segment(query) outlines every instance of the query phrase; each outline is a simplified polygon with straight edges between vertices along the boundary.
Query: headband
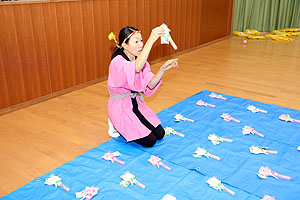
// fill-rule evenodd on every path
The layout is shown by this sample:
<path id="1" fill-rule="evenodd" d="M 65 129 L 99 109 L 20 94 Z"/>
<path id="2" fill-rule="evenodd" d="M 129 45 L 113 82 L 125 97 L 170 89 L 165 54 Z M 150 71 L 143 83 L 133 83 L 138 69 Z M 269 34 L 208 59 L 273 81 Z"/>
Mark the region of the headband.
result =
<path id="1" fill-rule="evenodd" d="M 114 33 L 112 31 L 108 36 L 109 40 L 114 40 L 116 44 L 117 47 L 121 49 L 123 47 L 119 45 L 116 39 L 116 37 Z M 127 36 L 124 40 L 122 44 L 126 42 L 130 37 L 137 33 L 140 33 L 140 31 L 135 31 L 133 32 Z"/>

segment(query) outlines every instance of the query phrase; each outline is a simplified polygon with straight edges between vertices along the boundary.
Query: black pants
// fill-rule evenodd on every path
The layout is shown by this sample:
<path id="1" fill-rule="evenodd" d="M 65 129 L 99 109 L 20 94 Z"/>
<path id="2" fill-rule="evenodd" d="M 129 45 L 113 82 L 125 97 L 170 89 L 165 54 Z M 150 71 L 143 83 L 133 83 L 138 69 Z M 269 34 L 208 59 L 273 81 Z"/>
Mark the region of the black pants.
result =
<path id="1" fill-rule="evenodd" d="M 133 141 L 136 142 L 136 143 L 141 145 L 144 147 L 151 147 L 155 144 L 157 140 L 159 140 L 163 138 L 165 134 L 165 132 L 162 126 L 160 125 L 159 125 L 156 127 L 153 126 L 141 113 L 138 109 L 138 106 L 136 98 L 132 98 L 131 100 L 132 100 L 133 109 L 132 110 L 136 115 L 138 117 L 142 124 L 146 126 L 152 132 L 147 136 Z"/>
<path id="2" fill-rule="evenodd" d="M 159 140 L 163 138 L 165 134 L 165 132 L 162 126 L 160 125 L 158 125 L 148 136 L 135 140 L 134 141 L 134 142 L 143 146 L 144 147 L 151 147 L 155 145 L 153 144 L 155 144 L 157 140 Z"/>

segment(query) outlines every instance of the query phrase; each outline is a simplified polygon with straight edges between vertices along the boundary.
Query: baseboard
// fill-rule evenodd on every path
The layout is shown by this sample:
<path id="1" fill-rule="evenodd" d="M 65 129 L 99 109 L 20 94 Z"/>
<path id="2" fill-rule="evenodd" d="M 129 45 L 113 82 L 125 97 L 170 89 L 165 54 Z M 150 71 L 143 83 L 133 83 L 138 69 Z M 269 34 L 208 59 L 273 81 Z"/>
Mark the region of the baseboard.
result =
<path id="1" fill-rule="evenodd" d="M 23 108 L 39 103 L 56 97 L 69 93 L 76 90 L 84 88 L 97 83 L 107 80 L 107 76 L 105 76 L 94 80 L 77 85 L 69 88 L 52 93 L 47 95 L 30 100 L 16 105 L 5 108 L 0 110 L 0 115 L 6 114 Z"/>

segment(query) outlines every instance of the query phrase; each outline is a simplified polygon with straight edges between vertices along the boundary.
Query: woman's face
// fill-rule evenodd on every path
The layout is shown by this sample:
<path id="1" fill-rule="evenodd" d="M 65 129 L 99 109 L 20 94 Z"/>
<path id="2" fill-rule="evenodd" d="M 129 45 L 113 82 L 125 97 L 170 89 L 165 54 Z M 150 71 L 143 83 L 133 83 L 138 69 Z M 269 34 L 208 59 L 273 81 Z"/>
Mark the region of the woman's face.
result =
<path id="1" fill-rule="evenodd" d="M 123 46 L 126 51 L 133 56 L 138 56 L 141 52 L 143 48 L 143 41 L 141 33 L 137 33 L 135 34 L 129 38 L 128 43 L 129 44 L 124 43 Z"/>

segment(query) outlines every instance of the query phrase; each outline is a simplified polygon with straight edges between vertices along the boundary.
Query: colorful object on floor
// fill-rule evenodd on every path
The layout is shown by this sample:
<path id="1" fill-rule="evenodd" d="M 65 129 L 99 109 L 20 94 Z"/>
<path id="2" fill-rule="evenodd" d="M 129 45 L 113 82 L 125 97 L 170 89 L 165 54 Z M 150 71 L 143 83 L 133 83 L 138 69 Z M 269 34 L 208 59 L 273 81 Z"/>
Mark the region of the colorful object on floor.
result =
<path id="1" fill-rule="evenodd" d="M 253 29 L 249 30 L 251 29 L 246 29 L 245 33 L 249 34 L 250 35 L 258 35 L 263 34 L 257 30 Z"/>
<path id="2" fill-rule="evenodd" d="M 265 137 L 264 136 L 262 133 L 255 131 L 252 127 L 248 126 L 244 126 L 244 128 L 242 128 L 243 135 L 246 135 L 255 134 L 261 137 Z"/>
<path id="3" fill-rule="evenodd" d="M 282 36 L 300 36 L 299 28 L 285 28 L 287 29 L 277 30 L 272 31 L 274 34 Z"/>
<path id="4" fill-rule="evenodd" d="M 122 165 L 125 165 L 125 162 L 115 157 L 122 155 L 117 151 L 113 153 L 108 152 L 103 155 L 102 158 L 106 160 L 113 162 L 111 163 L 117 162 Z"/>
<path id="5" fill-rule="evenodd" d="M 209 96 L 209 97 L 219 99 L 226 100 L 228 99 L 222 96 L 223 95 L 218 95 L 215 93 L 211 93 Z"/>
<path id="6" fill-rule="evenodd" d="M 277 31 L 288 32 L 299 32 L 300 30 L 300 28 L 286 28 L 284 29 L 279 30 Z"/>
<path id="7" fill-rule="evenodd" d="M 176 197 L 173 196 L 169 194 L 167 194 L 160 200 L 176 200 Z"/>
<path id="8" fill-rule="evenodd" d="M 196 150 L 193 155 L 195 158 L 199 158 L 203 156 L 207 157 L 208 158 L 210 157 L 216 159 L 216 160 L 220 160 L 221 158 L 218 156 L 212 154 L 205 150 L 205 149 L 198 147 Z"/>
<path id="9" fill-rule="evenodd" d="M 267 39 L 263 36 L 251 35 L 248 35 L 247 38 L 250 39 Z"/>
<path id="10" fill-rule="evenodd" d="M 248 43 L 247 40 L 243 40 L 243 44 L 246 45 Z"/>
<path id="11" fill-rule="evenodd" d="M 273 30 L 272 33 L 274 33 L 276 35 L 284 37 L 292 35 L 288 32 L 286 32 L 277 30 Z"/>
<path id="12" fill-rule="evenodd" d="M 291 180 L 291 177 L 284 175 L 278 173 L 273 171 L 268 167 L 262 167 L 258 170 L 260 171 L 256 174 L 261 178 L 265 179 L 268 177 L 266 176 L 271 176 L 277 179 L 282 178 L 280 179 Z"/>
<path id="13" fill-rule="evenodd" d="M 285 41 L 290 42 L 288 41 L 293 41 L 296 39 L 289 38 L 285 36 L 278 35 L 274 35 L 268 34 L 269 35 L 265 35 L 265 37 L 269 37 L 273 39 L 271 40 L 281 41 Z"/>
<path id="14" fill-rule="evenodd" d="M 48 177 L 44 183 L 48 185 L 54 185 L 56 189 L 58 185 L 60 187 L 67 191 L 70 191 L 70 188 L 63 184 L 60 177 L 56 176 L 53 174 L 51 174 L 49 178 Z"/>
<path id="15" fill-rule="evenodd" d="M 268 195 L 266 195 L 263 197 L 264 198 L 260 200 L 275 200 L 275 197 L 272 197 Z"/>
<path id="16" fill-rule="evenodd" d="M 207 183 L 213 188 L 220 191 L 224 190 L 226 192 L 232 195 L 233 196 L 235 196 L 235 192 L 226 187 L 222 184 L 220 180 L 219 181 L 216 177 L 212 177 L 210 178 L 205 182 Z"/>
<path id="17" fill-rule="evenodd" d="M 199 102 L 198 100 L 196 104 L 200 106 L 203 106 L 208 107 L 206 106 L 213 107 L 217 107 L 215 105 L 211 104 L 209 104 L 201 100 L 199 100 Z"/>
<path id="18" fill-rule="evenodd" d="M 250 105 L 247 107 L 247 111 L 248 110 L 254 113 L 260 112 L 264 113 L 268 113 L 266 112 L 268 111 L 260 109 L 255 107 L 256 106 Z"/>
<path id="19" fill-rule="evenodd" d="M 152 155 L 151 156 L 148 160 L 151 164 L 158 167 L 159 168 L 161 166 L 166 169 L 170 171 L 171 169 L 171 168 L 163 163 L 159 157 Z"/>
<path id="20" fill-rule="evenodd" d="M 135 184 L 143 189 L 147 188 L 146 187 L 145 185 L 136 180 L 135 176 L 129 172 L 128 171 L 124 173 L 121 177 L 123 179 L 120 184 L 121 185 L 127 187 L 128 187 L 129 184 L 133 185 L 134 184 Z"/>
<path id="21" fill-rule="evenodd" d="M 291 37 L 292 36 L 296 36 L 300 37 L 300 32 L 290 32 Z"/>
<path id="22" fill-rule="evenodd" d="M 165 130 L 165 134 L 167 135 L 174 134 L 172 135 L 177 135 L 181 137 L 184 137 L 185 135 L 176 131 L 172 128 L 170 127 L 166 127 Z"/>
<path id="23" fill-rule="evenodd" d="M 234 140 L 230 139 L 219 137 L 218 136 L 214 134 L 210 134 L 208 137 L 208 141 L 209 140 L 215 145 L 219 144 L 224 141 L 227 142 L 234 142 L 232 141 Z"/>
<path id="24" fill-rule="evenodd" d="M 183 121 L 194 122 L 194 120 L 190 119 L 185 117 L 180 114 L 176 114 L 174 118 L 176 119 L 174 121 L 178 122 Z"/>
<path id="25" fill-rule="evenodd" d="M 233 31 L 233 34 L 240 37 L 246 37 L 250 34 L 246 33 L 237 31 Z"/>
<path id="26" fill-rule="evenodd" d="M 238 120 L 232 117 L 227 113 L 223 113 L 221 116 L 221 118 L 225 119 L 224 120 L 229 122 L 232 121 L 239 123 L 240 123 L 240 120 Z"/>
<path id="27" fill-rule="evenodd" d="M 249 148 L 251 153 L 256 154 L 267 154 L 265 155 L 274 154 L 278 154 L 278 151 L 271 150 L 267 150 L 267 147 L 252 146 Z"/>
<path id="28" fill-rule="evenodd" d="M 289 114 L 282 114 L 284 115 L 280 115 L 279 118 L 281 120 L 287 122 L 293 122 L 300 123 L 300 120 L 295 119 L 291 118 Z"/>
<path id="29" fill-rule="evenodd" d="M 91 187 L 86 187 L 85 190 L 84 190 L 80 192 L 76 192 L 76 198 L 82 198 L 79 200 L 90 200 L 95 196 L 99 193 L 98 192 L 99 188 L 93 186 Z"/>

